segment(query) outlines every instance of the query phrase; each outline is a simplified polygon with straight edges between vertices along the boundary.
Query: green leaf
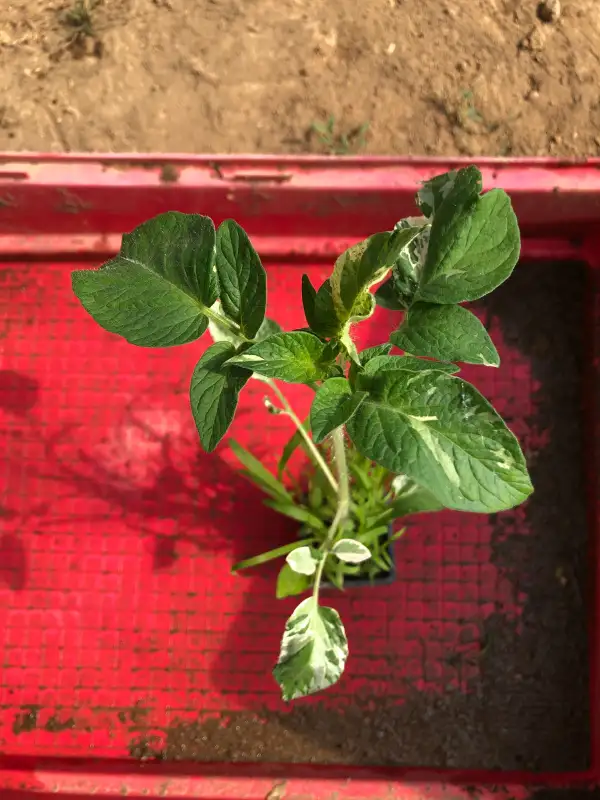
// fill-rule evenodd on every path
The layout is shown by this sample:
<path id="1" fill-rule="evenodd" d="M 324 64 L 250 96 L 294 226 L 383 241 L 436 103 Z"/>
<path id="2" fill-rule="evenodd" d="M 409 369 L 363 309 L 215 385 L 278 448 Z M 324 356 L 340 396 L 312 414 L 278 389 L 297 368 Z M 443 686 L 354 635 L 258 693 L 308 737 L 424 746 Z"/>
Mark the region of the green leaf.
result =
<path id="1" fill-rule="evenodd" d="M 232 450 L 238 459 L 246 469 L 246 475 L 256 483 L 274 499 L 289 502 L 291 497 L 281 482 L 270 472 L 265 468 L 261 462 L 257 459 L 247 450 L 233 439 L 229 442 Z"/>
<path id="2" fill-rule="evenodd" d="M 307 590 L 311 585 L 311 581 L 309 576 L 299 574 L 292 569 L 286 562 L 281 569 L 278 575 L 276 587 L 276 596 L 278 600 L 290 596 L 297 596 Z"/>
<path id="3" fill-rule="evenodd" d="M 220 289 L 220 299 L 225 315 L 240 325 L 243 334 L 249 339 L 254 339 L 265 317 L 266 303 L 266 274 L 259 257 L 244 230 L 234 220 L 225 220 L 219 228 L 216 239 L 216 265 Z"/>
<path id="4" fill-rule="evenodd" d="M 372 314 L 374 301 L 368 290 L 373 285 L 382 280 L 395 263 L 403 249 L 420 233 L 420 228 L 414 227 L 379 233 L 374 235 L 345 251 L 336 261 L 331 278 L 332 299 L 336 315 L 343 325 L 348 321 L 364 319 Z"/>
<path id="5" fill-rule="evenodd" d="M 492 291 L 510 276 L 518 260 L 520 248 L 520 238 L 517 220 L 508 196 L 503 190 L 495 189 L 480 197 L 476 194 L 473 175 L 461 169 L 452 188 L 434 216 L 424 269 L 415 300 L 442 304 L 454 304 L 478 299 Z"/>
<path id="6" fill-rule="evenodd" d="M 147 347 L 164 347 L 185 344 L 197 339 L 206 331 L 208 320 L 204 310 L 213 306 L 218 294 L 217 279 L 213 269 L 215 256 L 215 232 L 211 219 L 199 215 L 168 212 L 147 221 L 128 234 L 123 235 L 121 248 L 116 257 L 97 270 L 73 271 L 72 288 L 82 305 L 101 327 L 124 338 L 132 344 Z"/>
<path id="7" fill-rule="evenodd" d="M 299 574 L 308 576 L 313 575 L 316 571 L 317 563 L 309 546 L 302 546 L 295 549 L 286 556 L 286 561 L 293 571 Z"/>
<path id="8" fill-rule="evenodd" d="M 332 549 L 332 553 L 338 557 L 342 562 L 353 564 L 358 564 L 368 560 L 371 556 L 371 551 L 363 544 L 355 539 L 345 538 L 337 541 Z"/>
<path id="9" fill-rule="evenodd" d="M 392 345 L 388 342 L 362 350 L 360 356 L 361 365 L 363 366 L 376 357 L 385 356 L 389 355 L 392 348 Z"/>
<path id="10" fill-rule="evenodd" d="M 408 528 L 404 527 L 399 530 L 393 533 L 390 538 L 390 542 L 394 542 L 402 538 L 406 532 Z M 415 512 L 410 512 L 413 513 Z"/>
<path id="11" fill-rule="evenodd" d="M 318 692 L 336 683 L 342 675 L 348 654 L 348 645 L 344 628 L 338 613 L 333 609 L 319 606 L 313 597 L 309 597 L 298 606 L 287 621 L 281 644 L 279 659 L 273 672 L 275 679 L 281 688 L 283 700 L 288 701 Z"/>
<path id="12" fill-rule="evenodd" d="M 317 292 L 314 288 L 307 275 L 303 275 L 302 282 L 302 295 L 304 311 L 310 330 L 321 338 L 326 339 L 337 336 L 342 327 L 337 318 L 333 303 L 331 284 L 329 279 L 325 280 Z"/>
<path id="13" fill-rule="evenodd" d="M 394 285 L 394 278 L 390 277 L 378 287 L 374 295 L 377 305 L 388 310 L 399 311 L 405 310 L 406 306 L 404 302 L 399 298 L 397 297 Z"/>
<path id="14" fill-rule="evenodd" d="M 325 531 L 326 529 L 324 523 L 307 509 L 303 506 L 297 504 L 293 501 L 284 502 L 277 500 L 265 500 L 264 504 L 281 514 L 309 526 L 314 530 Z"/>
<path id="15" fill-rule="evenodd" d="M 278 477 L 280 481 L 285 469 L 289 461 L 296 449 L 300 446 L 304 449 L 305 453 L 313 460 L 314 456 L 306 444 L 304 438 L 299 430 L 296 430 L 285 446 L 278 464 Z M 303 429 L 308 433 L 310 429 L 310 419 L 306 418 L 302 424 Z"/>
<path id="16" fill-rule="evenodd" d="M 372 358 L 364 365 L 362 377 L 370 377 L 378 375 L 384 372 L 392 372 L 400 370 L 413 372 L 432 371 L 436 371 L 451 374 L 458 372 L 459 368 L 453 364 L 446 364 L 433 361 L 429 361 L 409 355 L 397 356 L 390 355 L 386 356 L 377 356 Z M 364 381 L 360 383 L 363 385 Z"/>
<path id="17" fill-rule="evenodd" d="M 315 308 L 317 293 L 312 284 L 308 275 L 304 274 L 302 276 L 302 298 L 305 317 L 310 328 L 312 329 L 316 320 L 315 313 Z"/>
<path id="18" fill-rule="evenodd" d="M 354 386 L 356 379 L 361 368 L 371 360 L 376 357 L 389 355 L 392 348 L 392 343 L 384 343 L 361 351 L 359 355 L 360 362 L 360 366 L 353 362 L 350 365 L 348 377 L 351 385 Z"/>
<path id="19" fill-rule="evenodd" d="M 407 313 L 399 329 L 390 335 L 390 339 L 393 344 L 405 351 L 417 356 L 423 356 L 444 361 L 461 361 L 467 363 L 498 367 L 500 363 L 500 358 L 486 329 L 475 315 L 461 306 L 417 303 Z"/>
<path id="20" fill-rule="evenodd" d="M 489 403 L 469 384 L 455 377 L 436 371 L 413 373 L 404 369 L 381 373 L 373 383 L 370 396 L 363 402 L 348 424 L 348 432 L 359 452 L 395 473 L 403 473 L 431 492 L 446 508 L 478 512 L 495 512 L 514 507 L 524 501 L 533 491 L 523 456 L 516 439 Z"/>
<path id="21" fill-rule="evenodd" d="M 244 352 L 232 358 L 230 362 L 254 371 L 266 377 L 274 378 L 293 383 L 311 383 L 326 378 L 327 364 L 323 362 L 324 345 L 316 336 L 302 332 L 276 334 L 263 341 L 253 345 Z"/>
<path id="22" fill-rule="evenodd" d="M 219 342 L 212 345 L 207 349 L 195 367 L 190 383 L 190 400 L 192 412 L 203 448 L 206 452 L 212 452 L 224 436 L 232 422 L 237 406 L 239 393 L 252 374 L 248 371 L 237 367 L 231 367 L 225 364 L 235 353 L 235 347 L 227 342 Z"/>
<path id="23" fill-rule="evenodd" d="M 417 193 L 416 202 L 423 214 L 427 217 L 431 217 L 439 208 L 445 198 L 452 189 L 456 181 L 458 175 L 457 171 L 452 171 L 436 176 L 432 179 L 423 183 L 422 187 Z M 475 166 L 469 166 L 460 171 L 470 177 L 473 195 L 481 193 L 482 189 L 481 173 Z"/>
<path id="24" fill-rule="evenodd" d="M 420 227 L 419 233 L 401 252 L 392 270 L 393 293 L 399 306 L 403 310 L 410 308 L 417 290 L 423 270 L 428 248 L 431 225 L 424 217 L 419 219 L 409 218 L 399 221 L 396 225 L 396 229 L 401 230 L 408 228 Z"/>
<path id="25" fill-rule="evenodd" d="M 405 475 L 397 475 L 393 482 L 392 487 L 397 494 L 391 504 L 394 519 L 418 513 L 432 512 L 442 510 L 444 507 L 431 493 L 413 481 Z"/>
<path id="26" fill-rule="evenodd" d="M 236 334 L 220 323 L 212 318 L 210 318 L 208 328 L 211 336 L 214 342 L 219 342 L 224 341 L 229 342 L 238 348 L 245 344 L 245 340 L 241 336 Z M 276 333 L 281 332 L 282 328 L 276 321 L 265 317 L 255 337 L 256 341 L 261 341 Z M 224 314 L 220 301 L 216 300 L 211 309 L 214 313 L 220 316 Z"/>
<path id="27" fill-rule="evenodd" d="M 360 365 L 353 363 L 350 364 L 349 375 L 350 384 L 354 384 L 355 381 L 359 373 L 366 364 L 373 359 L 379 357 L 384 357 L 389 355 L 392 349 L 392 345 L 389 341 L 380 345 L 375 346 L 362 350 L 359 354 Z"/>
<path id="28" fill-rule="evenodd" d="M 311 543 L 315 541 L 315 538 L 307 539 L 306 538 L 282 546 L 271 550 L 250 558 L 241 561 L 233 565 L 231 571 L 234 573 L 252 567 L 258 566 L 286 555 L 299 547 L 304 546 L 306 542 Z"/>
<path id="29" fill-rule="evenodd" d="M 342 377 L 327 379 L 317 390 L 310 410 L 310 422 L 314 441 L 319 443 L 336 428 L 346 423 L 356 411 L 366 396 L 365 392 L 353 392 L 347 380 Z"/>

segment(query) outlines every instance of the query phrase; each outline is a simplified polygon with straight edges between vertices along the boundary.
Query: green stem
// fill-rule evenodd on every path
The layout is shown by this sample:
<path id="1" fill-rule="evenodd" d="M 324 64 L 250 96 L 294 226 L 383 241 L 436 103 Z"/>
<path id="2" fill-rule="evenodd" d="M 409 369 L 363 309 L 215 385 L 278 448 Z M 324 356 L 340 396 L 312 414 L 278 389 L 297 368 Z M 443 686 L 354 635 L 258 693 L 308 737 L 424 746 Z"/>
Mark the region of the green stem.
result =
<path id="1" fill-rule="evenodd" d="M 329 555 L 334 539 L 339 527 L 343 525 L 348 517 L 350 506 L 349 476 L 344 439 L 344 427 L 340 426 L 333 431 L 332 436 L 334 457 L 338 476 L 338 505 L 335 516 L 322 546 L 322 557 L 317 567 L 313 587 L 313 598 L 316 606 L 318 602 L 319 592 L 325 563 Z"/>
<path id="2" fill-rule="evenodd" d="M 218 325 L 232 333 L 238 337 L 243 341 L 248 342 L 254 340 L 249 340 L 243 333 L 239 325 L 231 320 L 219 314 L 208 307 L 204 307 L 203 312 L 207 317 Z"/>
<path id="3" fill-rule="evenodd" d="M 345 523 L 348 517 L 350 506 L 350 484 L 344 437 L 344 428 L 341 426 L 333 431 L 332 436 L 334 457 L 338 476 L 338 508 L 340 512 L 340 524 Z"/>
<path id="4" fill-rule="evenodd" d="M 276 395 L 282 404 L 284 413 L 291 419 L 300 434 L 303 438 L 312 455 L 336 494 L 338 494 L 339 490 L 338 484 L 323 457 L 306 430 L 285 396 L 281 391 L 274 380 L 267 378 L 263 378 L 264 381 Z"/>

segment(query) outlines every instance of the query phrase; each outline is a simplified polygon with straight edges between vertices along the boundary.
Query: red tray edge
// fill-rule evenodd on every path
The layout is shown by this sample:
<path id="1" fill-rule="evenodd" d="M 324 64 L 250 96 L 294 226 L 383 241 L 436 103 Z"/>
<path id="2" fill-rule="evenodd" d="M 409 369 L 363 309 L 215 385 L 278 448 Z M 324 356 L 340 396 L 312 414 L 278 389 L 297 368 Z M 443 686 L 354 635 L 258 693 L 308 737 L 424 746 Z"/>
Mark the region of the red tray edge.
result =
<path id="1" fill-rule="evenodd" d="M 275 193 L 303 172 L 298 188 L 302 194 L 327 191 L 327 182 L 362 193 L 372 189 L 413 196 L 417 184 L 431 175 L 469 162 L 473 159 L 358 158 L 249 156 L 191 156 L 187 155 L 9 154 L 0 154 L 0 256 L 51 258 L 59 255 L 95 258 L 118 250 L 120 236 L 106 234 L 106 217 L 85 208 L 85 197 L 93 196 L 102 201 L 119 189 L 127 189 L 165 210 L 185 192 L 195 195 L 218 182 L 221 193 L 242 180 L 244 187 L 267 186 Z M 592 719 L 594 767 L 587 773 L 547 775 L 452 771 L 401 770 L 383 771 L 351 770 L 343 777 L 324 777 L 323 771 L 291 767 L 227 768 L 229 775 L 218 774 L 174 775 L 128 764 L 119 771 L 114 764 L 92 767 L 70 762 L 45 764 L 33 758 L 29 765 L 0 764 L 0 796 L 9 800 L 50 793 L 82 800 L 91 797 L 249 798 L 277 800 L 313 797 L 346 800 L 369 797 L 403 798 L 407 800 L 512 797 L 517 800 L 531 796 L 537 786 L 590 786 L 598 784 L 599 720 Z M 527 258 L 581 258 L 589 263 L 596 284 L 600 257 L 596 243 L 600 233 L 600 179 L 600 159 L 573 161 L 545 159 L 476 159 L 483 171 L 486 189 L 498 184 L 527 202 L 526 223 L 545 227 L 543 216 L 550 207 L 539 203 L 540 197 L 559 199 L 578 239 L 525 238 L 522 253 Z M 264 237 L 257 248 L 267 256 L 329 257 L 357 240 L 351 237 Z M 51 216 L 63 221 L 69 213 L 71 222 L 65 232 L 50 234 L 36 232 L 36 222 L 28 212 L 28 202 L 52 197 Z M 56 196 L 67 187 L 77 187 L 83 192 L 84 204 L 70 210 L 56 207 Z M 600 694 L 600 639 L 596 634 L 592 686 L 592 708 Z M 595 490 L 597 468 L 590 469 L 591 521 L 595 529 L 600 511 Z M 165 164 L 175 164 L 187 172 L 176 185 L 165 183 L 161 170 Z M 295 176 L 282 182 L 277 172 L 262 173 L 265 166 L 291 169 Z M 600 599 L 596 591 L 590 625 L 596 625 Z M 590 354 L 594 378 L 600 358 L 597 346 Z M 6 233 L 6 224 L 16 220 L 19 234 Z M 590 419 L 599 441 L 600 420 Z M 597 558 L 596 586 L 600 585 L 600 565 Z M 110 230 L 119 231 L 118 220 L 111 220 Z M 248 176 L 247 169 L 261 170 L 262 174 Z M 364 179 L 372 171 L 373 184 Z M 380 168 L 389 168 L 384 180 Z M 8 169 L 11 164 L 19 165 L 18 171 Z M 300 777 L 285 778 L 292 771 Z M 558 232 L 547 229 L 548 238 Z"/>

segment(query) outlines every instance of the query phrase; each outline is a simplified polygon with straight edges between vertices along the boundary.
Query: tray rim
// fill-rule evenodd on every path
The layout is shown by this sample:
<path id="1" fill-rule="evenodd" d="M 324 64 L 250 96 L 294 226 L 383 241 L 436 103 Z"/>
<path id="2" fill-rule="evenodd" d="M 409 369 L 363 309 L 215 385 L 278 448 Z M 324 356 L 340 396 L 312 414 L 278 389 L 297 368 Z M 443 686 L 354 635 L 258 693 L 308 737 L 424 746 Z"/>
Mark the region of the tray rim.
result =
<path id="1" fill-rule="evenodd" d="M 321 201 L 337 189 L 358 194 L 367 204 L 373 192 L 410 199 L 418 182 L 444 170 L 476 162 L 482 169 L 486 188 L 502 185 L 512 196 L 520 218 L 533 232 L 524 236 L 523 256 L 528 259 L 574 258 L 588 263 L 595 303 L 600 304 L 600 159 L 496 158 L 352 157 L 252 155 L 0 153 L 0 258 L 99 260 L 119 249 L 121 231 L 117 214 L 108 215 L 109 201 L 117 195 L 165 211 L 171 204 L 193 206 L 201 195 L 225 197 L 235 191 L 241 208 L 259 191 L 269 194 L 271 204 L 290 194 L 297 198 L 312 196 Z M 528 798 L 535 787 L 587 786 L 600 785 L 600 718 L 592 715 L 592 765 L 587 772 L 552 774 L 410 769 L 319 768 L 273 765 L 203 765 L 182 767 L 124 762 L 0 757 L 0 795 L 7 800 L 23 800 L 43 794 L 56 794 L 80 800 L 96 795 L 104 797 L 236 798 L 247 800 L 305 800 L 309 797 L 337 800 L 372 797 L 408 800 L 508 797 Z M 318 236 L 305 231 L 295 236 L 256 235 L 257 248 L 266 259 L 329 259 L 361 237 L 349 235 Z M 593 629 L 594 619 L 600 617 L 600 600 L 596 587 L 590 623 L 593 632 L 592 709 L 600 697 L 600 635 Z M 590 524 L 597 535 L 600 502 L 596 497 L 597 453 L 590 468 Z M 599 343 L 590 352 L 590 392 L 600 360 Z M 588 421 L 600 442 L 600 421 L 593 415 L 593 402 L 588 403 Z M 547 224 L 542 217 L 549 213 L 565 213 L 566 225 Z M 40 209 L 47 209 L 46 226 L 57 223 L 60 232 L 40 230 Z M 178 182 L 164 181 L 164 167 L 173 166 L 179 170 Z M 600 563 L 596 557 L 596 585 L 600 586 Z M 592 301 L 586 323 L 594 324 Z"/>

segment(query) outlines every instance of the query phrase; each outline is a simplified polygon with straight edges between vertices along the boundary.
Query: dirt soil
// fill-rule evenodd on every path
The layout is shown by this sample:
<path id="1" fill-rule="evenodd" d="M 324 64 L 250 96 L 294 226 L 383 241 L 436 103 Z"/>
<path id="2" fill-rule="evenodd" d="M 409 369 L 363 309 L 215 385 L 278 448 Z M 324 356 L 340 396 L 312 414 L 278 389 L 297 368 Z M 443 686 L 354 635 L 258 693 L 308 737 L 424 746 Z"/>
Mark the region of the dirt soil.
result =
<path id="1" fill-rule="evenodd" d="M 528 452 L 535 493 L 524 508 L 492 516 L 492 564 L 510 581 L 516 597 L 525 597 L 520 621 L 506 615 L 501 608 L 480 622 L 483 632 L 479 676 L 471 681 L 467 692 L 451 689 L 441 693 L 414 692 L 402 703 L 384 698 L 360 697 L 343 711 L 323 710 L 322 705 L 295 704 L 289 713 L 238 714 L 175 724 L 160 741 L 144 734 L 133 741 L 129 753 L 137 759 L 220 761 L 251 761 L 447 767 L 545 771 L 585 770 L 589 761 L 589 725 L 587 608 L 587 544 L 583 471 L 583 439 L 581 418 L 583 345 L 581 338 L 585 284 L 582 265 L 541 263 L 524 267 L 479 307 L 488 326 L 499 323 L 506 344 L 523 352 L 540 387 L 533 399 L 534 416 L 526 421 L 527 428 L 547 433 L 547 444 L 538 452 Z M 507 415 L 507 421 L 515 427 L 524 422 Z"/>
<path id="2" fill-rule="evenodd" d="M 597 0 L 495 0 L 335 0 L 101 0 L 3 0 L 0 33 L 0 150 L 76 151 L 291 152 L 412 154 L 481 156 L 552 155 L 580 157 L 600 154 L 600 17 Z"/>

